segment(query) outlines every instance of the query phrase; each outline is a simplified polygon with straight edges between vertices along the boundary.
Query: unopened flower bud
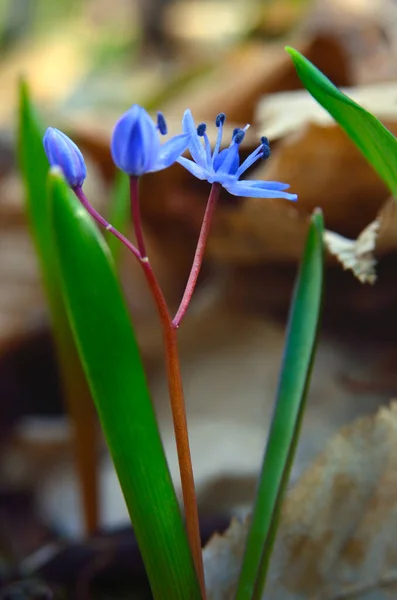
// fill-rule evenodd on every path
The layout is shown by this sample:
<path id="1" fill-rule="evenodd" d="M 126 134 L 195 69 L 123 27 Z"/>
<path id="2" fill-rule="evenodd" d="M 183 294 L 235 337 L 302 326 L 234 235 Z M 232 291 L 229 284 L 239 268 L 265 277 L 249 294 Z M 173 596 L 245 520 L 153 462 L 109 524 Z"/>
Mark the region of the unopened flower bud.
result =
<path id="1" fill-rule="evenodd" d="M 159 112 L 157 126 L 144 108 L 138 105 L 133 105 L 117 122 L 112 135 L 111 150 L 113 160 L 118 168 L 133 177 L 138 177 L 146 173 L 158 171 L 166 168 L 175 162 L 188 146 L 189 138 L 188 134 L 181 134 L 173 137 L 163 144 L 160 144 L 159 131 L 163 136 L 166 132 L 166 123 L 163 115 Z"/>
<path id="2" fill-rule="evenodd" d="M 156 126 L 145 109 L 137 105 L 133 105 L 119 120 L 114 128 L 111 145 L 111 151 L 113 159 L 117 167 L 131 176 L 139 176 L 150 170 L 151 166 L 156 160 L 160 147 L 160 143 Z"/>
<path id="3" fill-rule="evenodd" d="M 62 132 L 54 128 L 48 128 L 43 139 L 44 148 L 48 159 L 51 166 L 59 166 L 61 169 L 67 182 L 72 188 L 81 187 L 86 177 L 86 168 L 83 156 L 80 150 L 72 140 Z"/>

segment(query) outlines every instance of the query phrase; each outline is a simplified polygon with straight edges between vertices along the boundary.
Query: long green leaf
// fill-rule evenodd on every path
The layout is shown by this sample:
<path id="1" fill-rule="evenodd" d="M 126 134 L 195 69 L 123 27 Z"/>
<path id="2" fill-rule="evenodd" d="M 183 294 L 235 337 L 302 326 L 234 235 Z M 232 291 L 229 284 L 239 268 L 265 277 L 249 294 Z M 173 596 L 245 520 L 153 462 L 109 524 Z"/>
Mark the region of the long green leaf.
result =
<path id="1" fill-rule="evenodd" d="M 59 173 L 53 171 L 50 176 L 50 185 L 54 230 L 66 304 L 76 341 L 120 482 L 142 554 L 154 596 L 158 600 L 197 600 L 201 597 L 184 526 L 166 461 L 138 349 L 131 325 L 128 311 L 117 279 L 110 253 L 95 224 L 66 185 Z"/>
<path id="2" fill-rule="evenodd" d="M 345 131 L 386 184 L 392 193 L 397 197 L 397 141 L 393 134 L 374 116 L 344 94 L 306 58 L 293 48 L 285 47 L 292 59 L 298 75 L 304 86 L 310 93 L 331 115 Z"/>
<path id="3" fill-rule="evenodd" d="M 236 600 L 250 600 L 260 598 L 265 579 L 278 522 L 279 511 L 287 483 L 299 434 L 314 356 L 321 305 L 323 282 L 323 243 L 322 238 L 324 229 L 322 215 L 317 211 L 312 218 L 305 247 L 301 266 L 295 287 L 289 318 L 284 355 L 274 412 L 271 425 L 252 518 L 240 575 Z"/>
<path id="4" fill-rule="evenodd" d="M 98 524 L 97 479 L 97 424 L 93 404 L 74 344 L 60 290 L 60 279 L 58 267 L 56 262 L 48 200 L 47 187 L 48 162 L 43 149 L 43 128 L 30 99 L 27 84 L 22 82 L 20 86 L 20 96 L 18 141 L 19 161 L 26 192 L 26 207 L 31 233 L 35 246 L 48 304 L 60 367 L 66 404 L 74 426 L 75 439 L 76 461 L 82 493 L 86 527 L 88 532 L 96 530 Z"/>

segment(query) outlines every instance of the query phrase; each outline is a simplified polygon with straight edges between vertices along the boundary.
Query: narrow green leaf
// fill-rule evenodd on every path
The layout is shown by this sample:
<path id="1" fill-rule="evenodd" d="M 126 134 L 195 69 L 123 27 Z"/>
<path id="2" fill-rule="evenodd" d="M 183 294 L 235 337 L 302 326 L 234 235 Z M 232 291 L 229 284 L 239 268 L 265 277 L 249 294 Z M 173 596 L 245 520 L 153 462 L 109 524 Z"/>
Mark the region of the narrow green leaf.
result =
<path id="1" fill-rule="evenodd" d="M 326 109 L 345 131 L 386 184 L 392 193 L 397 197 L 397 141 L 393 134 L 374 116 L 344 94 L 306 58 L 294 49 L 286 47 L 286 51 L 290 54 L 297 72 L 304 86 L 316 100 L 320 104 Z"/>
<path id="2" fill-rule="evenodd" d="M 131 325 L 129 314 L 115 272 L 109 251 L 96 226 L 57 172 L 51 172 L 50 181 L 54 233 L 63 283 L 64 296 L 77 345 L 97 408 L 105 435 L 118 475 L 152 588 L 155 600 L 197 600 L 201 597 L 184 526 L 166 461 L 138 349 Z"/>
<path id="3" fill-rule="evenodd" d="M 116 176 L 111 201 L 109 213 L 107 217 L 108 222 L 121 233 L 126 234 L 130 217 L 130 203 L 129 180 L 128 176 L 123 171 L 118 171 Z M 109 232 L 106 232 L 106 239 L 115 263 L 118 264 L 123 246 L 121 242 L 113 235 Z"/>
<path id="4" fill-rule="evenodd" d="M 74 425 L 75 435 L 76 462 L 82 491 L 85 519 L 87 532 L 97 529 L 97 486 L 96 457 L 97 427 L 92 400 L 76 350 L 68 322 L 60 290 L 60 279 L 58 267 L 56 262 L 47 190 L 47 177 L 49 166 L 43 147 L 43 128 L 34 107 L 31 103 L 27 83 L 21 82 L 20 89 L 19 124 L 18 131 L 18 150 L 20 167 L 26 191 L 26 209 L 32 237 L 34 242 L 47 299 L 60 367 L 66 404 Z"/>
<path id="5" fill-rule="evenodd" d="M 27 84 L 23 81 L 20 86 L 19 137 L 19 158 L 21 170 L 26 189 L 27 199 L 26 203 L 32 235 L 36 248 L 46 289 L 47 295 L 51 297 L 56 294 L 56 287 L 52 282 L 52 277 L 56 271 L 50 228 L 47 199 L 46 182 L 49 166 L 44 152 L 42 140 L 44 132 L 37 114 L 30 101 Z"/>
<path id="6" fill-rule="evenodd" d="M 240 575 L 236 600 L 260 599 L 278 523 L 278 517 L 299 435 L 314 355 L 321 307 L 323 280 L 323 243 L 322 238 L 324 229 L 322 215 L 317 211 L 312 218 L 290 310 L 284 354 L 275 407 L 263 462 L 255 504 Z"/>

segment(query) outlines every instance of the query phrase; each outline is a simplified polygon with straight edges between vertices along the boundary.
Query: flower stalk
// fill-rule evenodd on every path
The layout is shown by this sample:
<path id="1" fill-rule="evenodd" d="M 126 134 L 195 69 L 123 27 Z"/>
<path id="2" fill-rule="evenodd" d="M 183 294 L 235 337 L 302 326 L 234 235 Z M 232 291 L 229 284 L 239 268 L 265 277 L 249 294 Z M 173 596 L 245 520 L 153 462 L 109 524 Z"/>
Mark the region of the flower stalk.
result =
<path id="1" fill-rule="evenodd" d="M 178 328 L 186 312 L 191 300 L 201 268 L 213 216 L 219 197 L 221 186 L 219 183 L 214 183 L 211 188 L 204 216 L 197 246 L 191 270 L 182 300 L 173 321 L 174 326 Z"/>
<path id="2" fill-rule="evenodd" d="M 177 329 L 172 320 L 165 298 L 146 254 L 139 206 L 138 187 L 137 177 L 130 177 L 130 191 L 134 230 L 139 248 L 141 265 L 158 310 L 162 328 L 166 359 L 166 368 L 170 400 L 175 436 L 179 467 L 188 538 L 203 597 L 205 599 L 205 585 L 198 512 L 189 440 L 184 396 L 179 359 L 177 337 Z"/>
<path id="3" fill-rule="evenodd" d="M 177 326 L 173 321 L 163 294 L 146 253 L 139 202 L 138 189 L 138 178 L 133 176 L 130 179 L 130 188 L 131 206 L 135 235 L 137 240 L 138 248 L 119 232 L 96 211 L 85 195 L 81 187 L 74 188 L 74 192 L 81 203 L 98 224 L 117 237 L 138 259 L 140 263 L 157 308 L 162 328 L 166 358 L 166 369 L 177 451 L 188 538 L 202 594 L 203 600 L 206 599 L 199 521 L 189 440 L 184 396 L 178 351 L 177 332 Z M 185 293 L 184 314 L 193 293 L 200 269 L 211 219 L 219 191 L 212 191 L 207 206 L 205 224 L 202 228 L 196 253 L 195 260 Z"/>
<path id="4" fill-rule="evenodd" d="M 99 214 L 96 210 L 90 203 L 83 191 L 81 186 L 73 188 L 73 190 L 76 196 L 87 211 L 99 225 L 103 227 L 112 234 L 118 239 L 133 253 L 136 258 L 141 259 L 139 251 L 126 237 L 117 230 Z"/>
<path id="5" fill-rule="evenodd" d="M 147 257 L 142 224 L 140 210 L 139 196 L 138 189 L 138 177 L 134 176 L 130 176 L 130 188 L 131 210 L 131 214 L 133 222 L 136 239 L 141 261 Z"/>

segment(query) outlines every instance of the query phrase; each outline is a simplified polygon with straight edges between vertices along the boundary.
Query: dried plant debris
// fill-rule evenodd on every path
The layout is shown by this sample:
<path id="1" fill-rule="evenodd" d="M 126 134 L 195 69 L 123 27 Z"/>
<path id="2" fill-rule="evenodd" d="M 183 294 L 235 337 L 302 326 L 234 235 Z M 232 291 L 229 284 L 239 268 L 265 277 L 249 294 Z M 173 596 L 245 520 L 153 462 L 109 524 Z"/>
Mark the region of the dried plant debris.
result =
<path id="1" fill-rule="evenodd" d="M 397 403 L 393 402 L 389 408 L 383 408 L 374 416 L 359 419 L 351 425 L 343 428 L 329 443 L 325 450 L 303 476 L 289 494 L 285 503 L 269 574 L 264 600 L 343 600 L 383 600 L 395 598 L 397 593 L 397 555 L 395 542 L 397 534 Z M 223 536 L 213 536 L 204 553 L 207 584 L 209 588 L 208 600 L 229 600 L 235 590 L 248 524 L 234 521 Z"/>
<path id="2" fill-rule="evenodd" d="M 315 123 L 322 126 L 332 125 L 334 121 L 327 111 L 320 105 L 304 90 L 295 90 L 275 93 L 265 96 L 258 104 L 256 116 L 261 132 L 271 139 L 284 137 L 299 130 L 308 123 Z M 369 111 L 382 120 L 397 120 L 397 84 L 393 82 L 386 82 L 363 86 L 341 88 L 343 92 Z"/>
<path id="3" fill-rule="evenodd" d="M 382 207 L 377 217 L 380 222 L 379 232 L 376 244 L 376 255 L 384 255 L 393 252 L 397 249 L 397 204 L 395 198 L 390 198 Z"/>
<path id="4" fill-rule="evenodd" d="M 248 520 L 243 523 L 236 519 L 233 519 L 229 527 L 223 535 L 215 534 L 211 539 L 204 551 L 204 559 L 205 577 L 208 593 L 208 600 L 227 600 L 232 599 L 236 590 L 236 586 L 243 555 L 245 539 L 247 534 Z"/>
<path id="5" fill-rule="evenodd" d="M 351 270 L 358 279 L 363 283 L 374 283 L 377 277 L 375 268 L 377 263 L 376 255 L 383 256 L 396 250 L 397 244 L 397 210 L 396 201 L 391 197 L 383 206 L 379 212 L 375 220 L 370 223 L 359 235 L 356 240 L 350 239 L 328 230 L 325 232 L 324 241 L 329 252 L 334 255 L 346 270 Z"/>
<path id="6" fill-rule="evenodd" d="M 330 253 L 334 255 L 346 270 L 351 270 L 361 283 L 374 283 L 376 279 L 376 274 L 375 270 L 376 262 L 374 255 L 375 246 L 380 227 L 380 219 L 376 219 L 365 228 L 356 240 L 352 240 L 330 231 L 326 231 L 324 235 L 324 241 L 326 246 Z"/>
<path id="7" fill-rule="evenodd" d="M 354 74 L 354 79 L 359 82 L 372 83 L 376 81 L 391 81 L 396 79 L 396 29 L 397 7 L 394 0 L 379 0 L 375 2 L 362 0 L 317 0 L 312 4 L 305 21 L 301 26 L 301 31 L 307 35 L 330 32 L 339 41 L 349 54 L 350 69 Z"/>

